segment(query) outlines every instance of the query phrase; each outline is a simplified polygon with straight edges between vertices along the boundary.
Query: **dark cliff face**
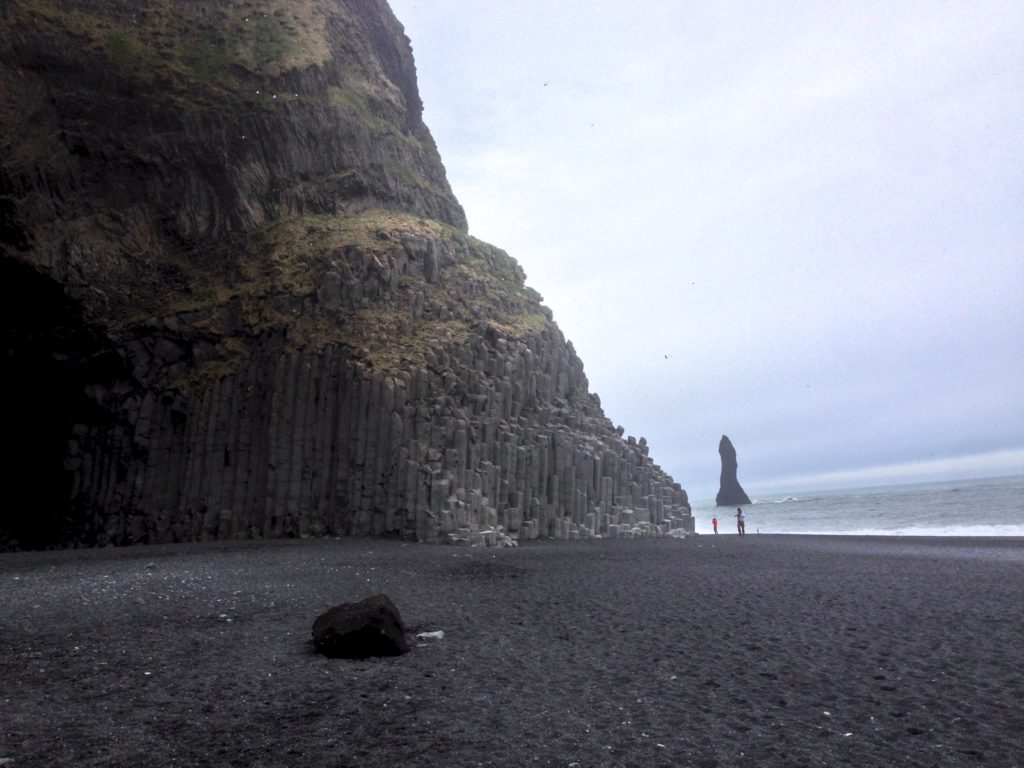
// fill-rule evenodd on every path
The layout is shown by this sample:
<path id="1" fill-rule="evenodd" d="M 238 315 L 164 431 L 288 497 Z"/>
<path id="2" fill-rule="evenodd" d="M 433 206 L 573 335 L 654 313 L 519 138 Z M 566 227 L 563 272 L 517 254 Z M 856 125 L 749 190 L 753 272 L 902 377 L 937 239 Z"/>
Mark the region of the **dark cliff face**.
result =
<path id="1" fill-rule="evenodd" d="M 465 229 L 464 214 L 451 193 L 433 141 L 423 123 L 411 51 L 399 25 L 383 2 L 364 0 L 244 3 L 103 1 L 15 0 L 4 5 L 0 59 L 3 100 L 0 141 L 5 157 L 0 174 L 5 250 L 16 249 L 70 286 L 119 281 L 141 296 L 110 298 L 130 305 L 163 292 L 168 273 L 185 262 L 224 260 L 229 255 L 209 252 L 232 236 L 284 218 L 314 215 L 352 215 L 374 207 L 410 213 Z"/>
<path id="2" fill-rule="evenodd" d="M 729 506 L 742 505 L 751 503 L 749 498 L 739 483 L 737 474 L 738 464 L 735 449 L 728 437 L 723 435 L 720 441 L 719 452 L 721 459 L 720 489 L 716 497 L 716 506 Z"/>
<path id="3" fill-rule="evenodd" d="M 13 475 L 16 501 L 0 520 L 0 547 L 333 533 L 396 533 L 428 540 L 473 536 L 500 524 L 508 534 L 558 535 L 607 530 L 609 525 L 688 519 L 685 493 L 647 457 L 645 448 L 616 434 L 589 392 L 581 363 L 510 256 L 470 237 L 422 114 L 409 42 L 385 3 L 375 0 L 276 0 L 209 2 L 170 0 L 11 0 L 0 7 L 0 256 L 6 320 L 0 340 L 13 376 L 5 384 L 6 401 L 20 405 L 11 443 L 26 447 Z"/>

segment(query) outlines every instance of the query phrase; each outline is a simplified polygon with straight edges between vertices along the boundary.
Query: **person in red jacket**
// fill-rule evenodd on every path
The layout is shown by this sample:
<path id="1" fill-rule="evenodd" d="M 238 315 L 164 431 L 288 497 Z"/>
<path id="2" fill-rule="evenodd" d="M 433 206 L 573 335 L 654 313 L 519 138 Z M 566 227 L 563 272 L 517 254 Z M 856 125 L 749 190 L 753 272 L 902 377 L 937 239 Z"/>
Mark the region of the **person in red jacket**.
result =
<path id="1" fill-rule="evenodd" d="M 715 534 L 718 534 L 718 522 L 717 517 L 714 517 L 712 521 L 713 528 Z"/>

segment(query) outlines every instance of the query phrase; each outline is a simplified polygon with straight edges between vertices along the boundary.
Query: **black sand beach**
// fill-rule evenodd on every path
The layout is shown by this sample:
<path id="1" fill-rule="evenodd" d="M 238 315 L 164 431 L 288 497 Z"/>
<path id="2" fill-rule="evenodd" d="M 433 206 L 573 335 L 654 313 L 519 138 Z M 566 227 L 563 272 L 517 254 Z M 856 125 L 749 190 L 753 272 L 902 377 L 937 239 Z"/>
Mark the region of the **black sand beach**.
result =
<path id="1" fill-rule="evenodd" d="M 540 543 L 513 550 L 483 550 L 352 539 L 195 545 L 0 555 L 0 764 L 17 768 L 39 766 L 1024 766 L 1024 541 L 1017 539 L 913 539 L 731 535 L 676 539 Z M 444 640 L 416 645 L 403 657 L 364 661 L 330 660 L 316 655 L 308 642 L 313 619 L 331 604 L 387 592 L 412 632 L 444 630 Z"/>

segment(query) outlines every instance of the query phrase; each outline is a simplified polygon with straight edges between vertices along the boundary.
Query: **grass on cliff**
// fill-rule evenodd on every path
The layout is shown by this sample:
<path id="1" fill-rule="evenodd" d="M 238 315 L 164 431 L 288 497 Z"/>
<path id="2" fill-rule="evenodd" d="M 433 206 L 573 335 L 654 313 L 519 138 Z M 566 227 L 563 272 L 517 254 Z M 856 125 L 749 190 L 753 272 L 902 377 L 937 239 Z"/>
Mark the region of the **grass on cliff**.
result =
<path id="1" fill-rule="evenodd" d="M 220 264 L 195 265 L 176 260 L 174 268 L 189 273 L 192 294 L 172 298 L 153 313 L 189 315 L 194 328 L 212 336 L 224 336 L 220 359 L 206 362 L 199 377 L 216 378 L 229 374 L 246 358 L 247 351 L 222 324 L 226 306 L 241 316 L 248 338 L 272 331 L 286 331 L 291 348 L 316 349 L 339 343 L 376 369 L 398 374 L 426 364 L 434 350 L 455 348 L 487 330 L 509 339 L 520 339 L 541 332 L 551 320 L 537 293 L 524 285 L 522 269 L 505 253 L 440 222 L 376 209 L 357 216 L 308 215 L 281 219 L 233 243 Z M 414 240 L 421 249 L 432 243 L 440 257 L 437 277 L 429 282 L 414 270 L 402 273 L 398 266 L 408 258 L 405 243 Z M 339 307 L 329 310 L 318 296 L 330 272 L 347 288 L 361 287 Z"/>
<path id="2" fill-rule="evenodd" d="M 123 76 L 144 85 L 157 86 L 181 99 L 214 104 L 218 98 L 237 98 L 241 76 L 275 78 L 288 71 L 325 63 L 332 54 L 325 24 L 330 15 L 342 12 L 339 5 L 324 0 L 224 0 L 218 3 L 197 3 L 178 0 L 149 0 L 143 4 L 130 0 L 94 0 L 90 2 L 69 2 L 65 0 L 10 0 L 15 22 L 55 37 L 71 37 L 91 53 L 108 59 Z M 254 92 L 245 96 L 251 101 L 260 101 Z M 282 92 L 280 100 L 291 96 Z"/>
<path id="3" fill-rule="evenodd" d="M 356 121 L 363 123 L 372 134 L 420 147 L 419 139 L 404 132 L 395 118 L 408 112 L 402 90 L 388 77 L 364 25 L 345 4 L 334 0 L 222 0 L 216 3 L 180 0 L 4 0 L 10 3 L 10 17 L 16 28 L 31 30 L 52 40 L 49 47 L 67 57 L 74 66 L 102 71 L 107 67 L 124 81 L 136 85 L 135 94 L 183 110 L 243 111 L 280 110 L 287 101 L 345 110 Z M 324 65 L 338 55 L 341 81 L 297 91 L 293 79 L 282 81 L 282 75 Z M 406 178 L 410 183 L 428 188 L 431 184 L 422 178 Z M 416 175 L 410 168 L 390 167 L 407 177 Z"/>

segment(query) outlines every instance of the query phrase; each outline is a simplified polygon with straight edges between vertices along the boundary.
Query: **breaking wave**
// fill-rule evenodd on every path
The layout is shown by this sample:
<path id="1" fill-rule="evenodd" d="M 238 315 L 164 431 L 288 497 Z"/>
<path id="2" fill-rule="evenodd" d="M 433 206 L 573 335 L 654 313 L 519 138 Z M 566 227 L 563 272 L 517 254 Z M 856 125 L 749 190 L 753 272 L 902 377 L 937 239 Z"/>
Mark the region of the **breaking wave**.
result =
<path id="1" fill-rule="evenodd" d="M 1024 537 L 1024 476 L 991 479 L 815 492 L 800 495 L 781 494 L 759 498 L 745 508 L 747 533 L 822 534 L 858 535 L 970 537 L 984 536 L 1007 537 Z M 711 501 L 694 507 L 696 530 L 701 533 L 711 533 L 711 519 L 717 516 L 729 517 L 726 511 L 716 508 Z"/>

